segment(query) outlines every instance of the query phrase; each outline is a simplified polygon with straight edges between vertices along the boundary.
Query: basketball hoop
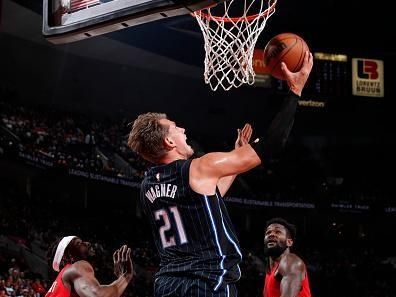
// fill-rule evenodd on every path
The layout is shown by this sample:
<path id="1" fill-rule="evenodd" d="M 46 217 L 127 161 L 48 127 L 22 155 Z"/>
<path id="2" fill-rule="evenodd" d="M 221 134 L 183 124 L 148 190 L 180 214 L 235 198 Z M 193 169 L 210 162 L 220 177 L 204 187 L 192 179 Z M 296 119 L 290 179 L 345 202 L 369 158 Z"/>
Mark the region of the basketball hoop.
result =
<path id="1" fill-rule="evenodd" d="M 244 84 L 253 84 L 255 76 L 252 63 L 254 50 L 258 37 L 264 28 L 268 19 L 275 11 L 275 7 L 277 0 L 244 0 L 243 15 L 240 17 L 231 17 L 231 10 L 233 3 L 239 0 L 229 0 L 215 6 L 216 12 L 213 6 L 193 13 L 198 22 L 204 37 L 205 47 L 205 68 L 204 75 L 205 83 L 210 85 L 211 89 L 215 92 L 220 87 L 227 91 L 233 87 L 237 88 Z M 222 16 L 215 16 L 215 14 L 222 14 Z M 251 14 L 254 9 L 256 14 Z M 265 7 L 265 3 L 268 3 L 268 7 Z M 221 13 L 217 12 L 221 8 Z"/>

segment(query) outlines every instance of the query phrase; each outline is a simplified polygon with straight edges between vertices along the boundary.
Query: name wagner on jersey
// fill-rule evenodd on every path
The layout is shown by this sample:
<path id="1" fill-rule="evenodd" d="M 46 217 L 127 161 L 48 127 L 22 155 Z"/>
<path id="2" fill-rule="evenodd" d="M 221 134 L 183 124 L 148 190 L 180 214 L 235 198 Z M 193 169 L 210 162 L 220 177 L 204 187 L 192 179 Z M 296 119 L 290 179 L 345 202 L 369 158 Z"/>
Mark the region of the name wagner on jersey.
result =
<path id="1" fill-rule="evenodd" d="M 145 194 L 145 195 L 150 201 L 153 204 L 154 200 L 160 197 L 164 197 L 175 198 L 175 195 L 177 191 L 177 187 L 176 185 L 168 184 L 157 184 L 153 186 L 149 188 L 149 189 Z"/>

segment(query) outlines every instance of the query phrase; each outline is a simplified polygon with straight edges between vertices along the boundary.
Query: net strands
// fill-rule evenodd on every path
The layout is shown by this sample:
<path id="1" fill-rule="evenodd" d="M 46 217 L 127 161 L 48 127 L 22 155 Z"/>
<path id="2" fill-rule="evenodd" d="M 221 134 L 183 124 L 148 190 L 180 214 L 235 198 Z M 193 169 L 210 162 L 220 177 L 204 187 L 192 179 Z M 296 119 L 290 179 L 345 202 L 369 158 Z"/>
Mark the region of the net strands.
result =
<path id="1" fill-rule="evenodd" d="M 239 87 L 243 84 L 253 84 L 255 75 L 252 63 L 255 45 L 260 34 L 265 27 L 267 20 L 275 11 L 276 0 L 260 1 L 259 4 L 254 2 L 260 0 L 244 0 L 244 14 L 240 17 L 231 17 L 230 12 L 233 2 L 239 0 L 230 0 L 218 5 L 223 5 L 224 16 L 216 16 L 212 15 L 212 8 L 203 9 L 194 13 L 204 37 L 205 59 L 204 63 L 205 67 L 204 74 L 205 83 L 210 85 L 211 89 L 215 91 L 220 87 L 226 90 Z M 257 13 L 257 5 L 259 13 L 251 14 L 253 6 Z M 265 4 L 268 3 L 267 8 Z"/>

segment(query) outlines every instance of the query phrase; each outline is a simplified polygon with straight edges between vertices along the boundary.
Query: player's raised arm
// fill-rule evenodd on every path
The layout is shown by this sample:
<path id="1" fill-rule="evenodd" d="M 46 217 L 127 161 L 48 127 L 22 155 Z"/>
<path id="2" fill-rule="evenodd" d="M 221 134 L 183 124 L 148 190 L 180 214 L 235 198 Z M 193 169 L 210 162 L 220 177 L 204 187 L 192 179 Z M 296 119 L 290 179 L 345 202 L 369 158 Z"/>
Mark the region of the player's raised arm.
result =
<path id="1" fill-rule="evenodd" d="M 132 261 L 130 257 L 131 249 L 124 245 L 114 253 L 113 257 L 114 263 L 114 272 L 118 278 L 109 285 L 101 285 L 95 276 L 93 267 L 89 262 L 82 260 L 75 263 L 65 272 L 63 278 L 72 285 L 79 297 L 119 297 L 123 293 L 131 279 L 132 279 L 133 273 Z"/>
<path id="2" fill-rule="evenodd" d="M 261 163 L 261 160 L 251 145 L 247 145 L 229 152 L 221 152 L 209 153 L 192 161 L 190 169 L 190 185 L 194 191 L 203 194 L 207 194 L 209 195 L 214 194 L 215 188 L 220 178 L 245 172 L 255 167 Z"/>
<path id="3" fill-rule="evenodd" d="M 277 114 L 272 122 L 265 138 L 254 142 L 250 145 L 247 145 L 237 148 L 230 152 L 222 152 L 210 153 L 192 161 L 190 172 L 190 184 L 195 191 L 204 194 L 213 194 L 214 190 L 214 185 L 217 185 L 219 180 L 222 178 L 245 172 L 255 167 L 274 155 L 280 152 L 284 146 L 292 128 L 299 98 L 311 71 L 313 64 L 313 59 L 312 54 L 307 51 L 304 57 L 304 62 L 302 68 L 296 73 L 290 72 L 286 65 L 282 63 L 282 70 L 285 77 L 290 88 L 290 93 L 285 96 L 280 110 Z"/>
<path id="4" fill-rule="evenodd" d="M 95 255 L 95 250 L 90 242 L 82 241 L 78 236 L 65 236 L 54 241 L 49 248 L 48 253 L 48 257 L 49 263 L 58 274 L 48 291 L 45 297 L 66 297 L 73 295 L 80 297 L 120 297 L 133 277 L 133 271 L 132 260 L 130 256 L 131 250 L 125 245 L 116 251 L 113 256 L 114 264 L 114 271 L 117 277 L 115 281 L 108 285 L 103 285 L 96 279 L 92 265 L 88 262 L 91 257 Z"/>

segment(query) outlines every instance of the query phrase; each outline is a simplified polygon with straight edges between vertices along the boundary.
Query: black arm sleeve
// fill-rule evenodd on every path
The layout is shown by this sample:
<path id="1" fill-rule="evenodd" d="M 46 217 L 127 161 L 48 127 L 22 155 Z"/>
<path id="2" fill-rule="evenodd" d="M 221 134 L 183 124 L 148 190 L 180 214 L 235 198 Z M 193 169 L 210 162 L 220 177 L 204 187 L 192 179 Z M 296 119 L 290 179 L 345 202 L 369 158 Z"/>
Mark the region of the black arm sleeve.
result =
<path id="1" fill-rule="evenodd" d="M 288 137 L 293 126 L 295 115 L 297 109 L 299 96 L 293 93 L 289 93 L 284 99 L 282 103 L 281 108 L 273 120 L 268 130 L 265 138 L 254 143 L 252 145 L 261 160 L 267 159 L 272 157 L 280 153 L 285 145 L 287 141 Z"/>

